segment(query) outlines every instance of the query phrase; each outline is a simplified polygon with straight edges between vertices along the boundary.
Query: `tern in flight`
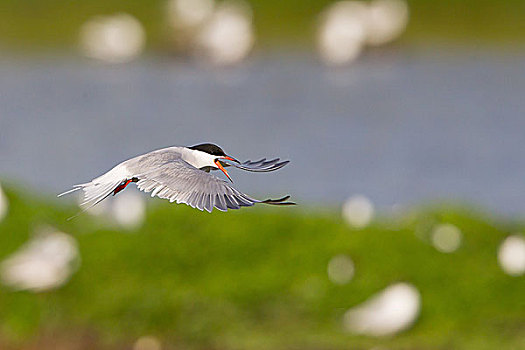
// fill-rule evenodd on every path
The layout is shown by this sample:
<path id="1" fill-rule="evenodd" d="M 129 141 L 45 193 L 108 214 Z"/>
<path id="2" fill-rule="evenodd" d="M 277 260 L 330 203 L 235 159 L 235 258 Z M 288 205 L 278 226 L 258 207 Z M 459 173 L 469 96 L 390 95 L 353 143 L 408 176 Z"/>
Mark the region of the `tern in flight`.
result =
<path id="1" fill-rule="evenodd" d="M 278 170 L 290 162 L 276 158 L 271 160 L 247 161 L 242 163 L 227 154 L 217 145 L 207 143 L 188 147 L 170 147 L 157 150 L 129 159 L 119 164 L 104 174 L 87 183 L 75 185 L 72 189 L 58 195 L 60 197 L 78 190 L 82 190 L 84 195 L 81 205 L 84 211 L 92 207 L 111 195 L 115 195 L 126 188 L 130 183 L 134 182 L 140 190 L 163 199 L 167 199 L 171 202 L 183 203 L 197 209 L 212 212 L 213 208 L 223 211 L 261 203 L 275 205 L 294 205 L 295 203 L 287 201 L 290 196 L 286 196 L 278 199 L 257 200 L 237 190 L 227 182 L 211 174 L 210 170 L 221 170 L 232 183 L 233 181 L 224 167 L 232 166 L 244 170 L 254 172 L 268 172 Z"/>

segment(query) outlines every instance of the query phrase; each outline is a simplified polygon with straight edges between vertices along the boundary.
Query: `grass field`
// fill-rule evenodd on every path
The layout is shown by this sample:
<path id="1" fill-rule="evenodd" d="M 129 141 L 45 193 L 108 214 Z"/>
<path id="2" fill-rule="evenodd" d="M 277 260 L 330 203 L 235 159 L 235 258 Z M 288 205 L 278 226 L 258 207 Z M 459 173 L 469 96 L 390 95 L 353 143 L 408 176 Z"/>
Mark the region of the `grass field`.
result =
<path id="1" fill-rule="evenodd" d="M 129 348 L 137 337 L 149 334 L 158 337 L 167 349 L 365 349 L 379 345 L 391 349 L 525 349 L 525 277 L 509 277 L 497 266 L 497 246 L 508 234 L 518 232 L 524 227 L 521 223 L 489 218 L 483 214 L 446 206 L 411 211 L 397 217 L 381 217 L 365 230 L 352 230 L 345 225 L 337 211 L 319 214 L 311 208 L 253 208 L 227 213 L 203 213 L 157 200 L 148 202 L 148 218 L 141 229 L 129 233 L 106 227 L 87 215 L 68 222 L 67 217 L 75 213 L 75 207 L 49 199 L 33 199 L 27 193 L 7 189 L 10 206 L 8 217 L 0 224 L 0 260 L 21 246 L 39 225 L 51 225 L 74 236 L 78 241 L 81 257 L 80 268 L 66 285 L 54 291 L 40 293 L 16 292 L 0 286 L 0 344 L 1 348 L 54 349 L 60 345 L 67 349 Z M 421 315 L 413 328 L 397 336 L 380 339 L 345 334 L 340 325 L 344 311 L 398 280 L 416 285 L 422 296 Z M 428 235 L 433 225 L 441 222 L 454 224 L 463 232 L 463 243 L 459 250 L 450 254 L 439 253 L 429 242 Z M 355 275 L 352 281 L 342 286 L 331 283 L 326 272 L 329 258 L 342 253 L 351 256 L 355 264 Z"/>
<path id="2" fill-rule="evenodd" d="M 51 0 L 3 0 L 0 9 L 0 45 L 6 47 L 31 48 L 76 48 L 79 29 L 84 21 L 95 15 L 127 12 L 137 17 L 146 27 L 149 48 L 160 50 L 165 49 L 168 41 L 164 12 L 165 2 L 160 0 L 101 0 L 79 1 Z M 463 44 L 468 43 L 472 46 L 481 45 L 522 45 L 525 41 L 525 2 L 521 0 L 445 0 L 441 1 L 421 0 L 409 0 L 411 19 L 406 33 L 402 38 L 402 42 L 409 44 Z M 259 47 L 284 46 L 302 47 L 313 45 L 314 32 L 316 17 L 325 6 L 334 1 L 324 0 L 249 0 L 253 8 Z"/>

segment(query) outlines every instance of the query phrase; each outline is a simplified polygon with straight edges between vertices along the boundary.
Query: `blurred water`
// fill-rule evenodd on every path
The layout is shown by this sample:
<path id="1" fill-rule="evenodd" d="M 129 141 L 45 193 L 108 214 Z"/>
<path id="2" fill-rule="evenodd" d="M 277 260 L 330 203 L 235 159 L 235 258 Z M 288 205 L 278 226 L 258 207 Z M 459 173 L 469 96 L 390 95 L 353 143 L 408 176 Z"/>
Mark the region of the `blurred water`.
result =
<path id="1" fill-rule="evenodd" d="M 256 58 L 241 68 L 214 71 L 183 62 L 174 62 L 168 59 L 150 58 L 126 65 L 108 66 L 73 58 L 0 59 L 0 176 L 50 192 L 59 192 L 73 184 L 89 180 L 124 159 L 154 149 L 175 144 L 188 145 L 209 141 L 219 144 L 229 153 L 240 159 L 277 156 L 293 160 L 289 166 L 273 174 L 231 172 L 238 188 L 250 194 L 264 196 L 291 193 L 297 200 L 337 203 L 354 194 L 365 194 L 381 209 L 396 204 L 412 204 L 431 199 L 467 200 L 501 212 L 518 213 L 525 211 L 525 136 L 525 54 L 496 54 L 476 51 L 450 54 L 407 52 L 387 55 L 376 53 L 346 69 L 332 70 L 323 67 L 312 57 L 302 54 L 277 54 Z"/>

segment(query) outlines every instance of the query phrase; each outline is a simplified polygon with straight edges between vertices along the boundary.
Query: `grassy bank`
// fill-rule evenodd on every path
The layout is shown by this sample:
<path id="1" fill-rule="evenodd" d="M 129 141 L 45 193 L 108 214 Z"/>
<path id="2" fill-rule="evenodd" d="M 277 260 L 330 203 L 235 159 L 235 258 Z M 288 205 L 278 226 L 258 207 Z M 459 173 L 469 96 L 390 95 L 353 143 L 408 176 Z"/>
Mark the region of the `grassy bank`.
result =
<path id="1" fill-rule="evenodd" d="M 149 334 L 157 336 L 167 348 L 187 349 L 358 349 L 381 345 L 391 349 L 515 349 L 525 347 L 525 278 L 506 276 L 497 264 L 497 247 L 504 237 L 519 230 L 523 226 L 502 222 L 497 224 L 482 217 L 462 210 L 437 209 L 408 213 L 401 218 L 382 218 L 364 230 L 350 230 L 341 220 L 338 214 L 312 214 L 300 209 L 273 210 L 268 208 L 254 208 L 233 212 L 208 214 L 159 201 L 149 203 L 147 219 L 141 229 L 129 233 L 106 227 L 88 216 L 82 216 L 72 221 L 64 220 L 75 212 L 75 208 L 34 198 L 9 190 L 10 210 L 6 219 L 0 223 L 0 260 L 4 258 L 25 242 L 39 224 L 51 225 L 72 235 L 78 240 L 82 264 L 68 283 L 57 290 L 43 293 L 14 292 L 0 285 L 0 345 L 17 347 L 56 348 L 58 344 L 76 344 L 77 348 L 129 347 L 137 337 Z M 342 313 L 374 293 L 397 281 L 408 281 L 418 288 L 422 297 L 421 315 L 413 328 L 397 336 L 380 340 L 343 333 L 341 325 Z M 441 222 L 452 223 L 460 228 L 464 236 L 461 248 L 452 254 L 439 253 L 429 242 L 429 233 L 433 225 Z M 328 261 L 336 254 L 348 254 L 355 262 L 355 278 L 343 286 L 330 283 L 326 271 Z"/>
<path id="2" fill-rule="evenodd" d="M 0 6 L 0 45 L 9 47 L 36 48 L 70 48 L 76 46 L 79 28 L 84 21 L 94 15 L 127 12 L 137 17 L 145 26 L 148 36 L 148 43 L 151 48 L 161 50 L 167 47 L 167 41 L 165 18 L 163 14 L 165 3 L 159 0 L 135 0 L 131 1 L 117 0 L 66 1 L 62 0 L 4 0 Z M 518 0 L 497 1 L 493 0 L 447 0 L 441 1 L 419 0 L 410 0 L 409 4 L 411 13 L 411 20 L 407 31 L 401 41 L 410 44 L 419 44 L 468 43 L 472 45 L 494 45 L 523 44 L 525 40 L 525 2 Z M 312 44 L 316 17 L 324 7 L 333 1 L 325 0 L 284 1 L 272 0 L 249 0 L 253 7 L 259 46 L 307 46 Z"/>

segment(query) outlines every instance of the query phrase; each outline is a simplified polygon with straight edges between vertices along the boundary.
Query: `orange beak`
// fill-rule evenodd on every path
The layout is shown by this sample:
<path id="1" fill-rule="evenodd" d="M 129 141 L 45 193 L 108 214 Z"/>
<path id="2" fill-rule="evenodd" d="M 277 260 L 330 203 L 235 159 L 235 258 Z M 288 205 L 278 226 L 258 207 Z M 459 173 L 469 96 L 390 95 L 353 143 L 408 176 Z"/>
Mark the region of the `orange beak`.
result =
<path id="1" fill-rule="evenodd" d="M 228 156 L 224 156 L 220 158 L 228 160 L 233 161 L 240 164 L 240 162 L 236 159 L 232 157 Z"/>
<path id="2" fill-rule="evenodd" d="M 233 181 L 218 159 L 217 158 L 214 162 L 221 171 L 226 175 L 229 180 L 233 183 Z M 222 157 L 230 160 L 232 160 L 231 157 Z"/>

